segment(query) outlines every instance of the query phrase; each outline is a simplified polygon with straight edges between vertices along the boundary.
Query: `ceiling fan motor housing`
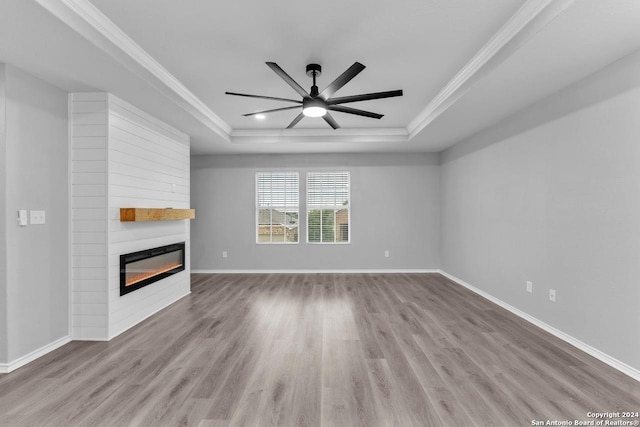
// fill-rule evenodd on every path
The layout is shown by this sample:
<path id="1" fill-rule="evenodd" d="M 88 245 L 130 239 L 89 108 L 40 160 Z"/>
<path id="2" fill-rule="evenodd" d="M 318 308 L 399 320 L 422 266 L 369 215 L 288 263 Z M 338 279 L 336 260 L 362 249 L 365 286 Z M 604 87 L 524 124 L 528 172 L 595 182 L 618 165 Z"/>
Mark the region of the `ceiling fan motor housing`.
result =
<path id="1" fill-rule="evenodd" d="M 308 77 L 320 76 L 322 73 L 322 69 L 321 65 L 317 64 L 308 64 L 306 67 L 306 73 Z"/>

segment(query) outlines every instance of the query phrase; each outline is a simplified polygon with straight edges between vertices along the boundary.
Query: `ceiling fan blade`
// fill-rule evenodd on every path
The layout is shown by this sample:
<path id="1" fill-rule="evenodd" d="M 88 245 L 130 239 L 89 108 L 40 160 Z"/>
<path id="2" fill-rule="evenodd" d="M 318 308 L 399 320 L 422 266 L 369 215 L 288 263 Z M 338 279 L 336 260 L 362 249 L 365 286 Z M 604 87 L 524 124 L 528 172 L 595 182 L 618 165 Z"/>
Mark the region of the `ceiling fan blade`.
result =
<path id="1" fill-rule="evenodd" d="M 305 117 L 303 113 L 301 112 L 287 127 L 287 129 L 291 129 L 292 128 L 301 120 Z"/>
<path id="2" fill-rule="evenodd" d="M 358 62 L 357 61 L 336 79 L 318 95 L 325 100 L 329 99 L 330 97 L 347 83 L 362 71 L 365 67 L 364 65 Z"/>
<path id="3" fill-rule="evenodd" d="M 229 92 L 225 92 L 225 94 L 230 95 L 246 97 L 262 99 L 265 99 L 274 100 L 292 102 L 301 104 L 302 102 L 303 101 L 284 98 L 275 97 L 258 95 L 245 94 L 241 93 Z"/>
<path id="4" fill-rule="evenodd" d="M 353 108 L 342 106 L 335 106 L 331 105 L 327 108 L 332 111 L 336 111 L 346 113 L 363 116 L 378 119 L 382 118 L 384 115 Z"/>
<path id="5" fill-rule="evenodd" d="M 308 93 L 292 78 L 280 67 L 276 63 L 272 62 L 266 62 L 267 65 L 277 74 L 288 84 L 301 96 L 304 98 L 308 98 L 310 97 Z"/>
<path id="6" fill-rule="evenodd" d="M 327 112 L 323 117 L 323 118 L 333 129 L 337 129 L 340 128 L 340 127 L 333 117 Z"/>
<path id="7" fill-rule="evenodd" d="M 291 107 L 286 107 L 274 109 L 267 110 L 261 111 L 245 114 L 242 115 L 246 117 L 249 116 L 253 116 L 253 115 L 269 113 L 274 112 L 287 110 L 300 108 L 300 106 L 293 106 Z"/>
<path id="8" fill-rule="evenodd" d="M 400 96 L 404 95 L 402 90 L 393 90 L 395 91 L 390 91 L 373 93 L 332 98 L 326 101 L 328 105 L 333 105 L 354 102 L 370 100 L 392 97 Z"/>

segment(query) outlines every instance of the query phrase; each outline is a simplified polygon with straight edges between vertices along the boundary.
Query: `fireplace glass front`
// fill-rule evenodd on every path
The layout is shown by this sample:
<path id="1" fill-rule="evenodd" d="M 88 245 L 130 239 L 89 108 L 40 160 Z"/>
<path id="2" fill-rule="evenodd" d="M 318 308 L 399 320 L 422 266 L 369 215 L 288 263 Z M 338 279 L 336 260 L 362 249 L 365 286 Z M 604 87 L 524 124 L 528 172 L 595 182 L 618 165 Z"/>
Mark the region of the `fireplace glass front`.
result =
<path id="1" fill-rule="evenodd" d="M 165 246 L 122 255 L 120 257 L 120 294 L 121 296 L 155 282 L 185 269 L 185 242 Z"/>

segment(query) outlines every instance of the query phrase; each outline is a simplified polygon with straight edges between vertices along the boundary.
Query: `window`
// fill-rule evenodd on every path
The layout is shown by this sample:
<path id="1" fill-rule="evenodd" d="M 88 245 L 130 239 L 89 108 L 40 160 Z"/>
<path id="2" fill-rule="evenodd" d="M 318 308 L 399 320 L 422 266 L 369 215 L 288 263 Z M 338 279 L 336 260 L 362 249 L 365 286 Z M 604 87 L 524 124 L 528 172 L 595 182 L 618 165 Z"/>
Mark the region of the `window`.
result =
<path id="1" fill-rule="evenodd" d="M 257 172 L 256 177 L 256 243 L 298 243 L 299 207 L 299 176 L 297 172 Z"/>
<path id="2" fill-rule="evenodd" d="M 307 173 L 307 242 L 312 243 L 350 243 L 350 172 L 320 172 L 320 173 Z"/>

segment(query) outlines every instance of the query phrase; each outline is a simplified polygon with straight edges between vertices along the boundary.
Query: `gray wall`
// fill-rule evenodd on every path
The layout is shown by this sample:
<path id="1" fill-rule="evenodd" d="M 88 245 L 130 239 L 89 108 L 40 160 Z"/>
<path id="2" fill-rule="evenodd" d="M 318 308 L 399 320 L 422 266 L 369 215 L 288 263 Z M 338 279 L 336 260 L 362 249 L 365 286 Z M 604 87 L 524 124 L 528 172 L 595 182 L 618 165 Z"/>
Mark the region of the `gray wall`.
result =
<path id="1" fill-rule="evenodd" d="M 6 202 L 5 198 L 6 190 L 6 158 L 5 111 L 6 98 L 5 94 L 6 80 L 6 66 L 0 63 L 0 364 L 7 363 L 7 335 L 8 331 L 7 324 L 7 308 L 6 303 L 7 299 L 6 274 L 6 258 L 7 242 L 6 237 L 7 219 Z"/>
<path id="2" fill-rule="evenodd" d="M 515 116 L 512 120 L 456 146 L 442 154 L 442 269 L 470 284 L 633 367 L 640 368 L 639 312 L 640 290 L 640 55 L 636 54 L 614 64 L 557 95 Z M 557 303 L 550 302 L 547 295 L 550 288 L 557 290 Z M 525 292 L 526 280 L 534 281 L 534 294 Z M 548 121 L 550 111 L 556 111 L 554 120 Z"/>
<path id="3" fill-rule="evenodd" d="M 192 270 L 354 270 L 358 269 L 385 270 L 434 269 L 439 267 L 440 238 L 439 207 L 439 156 L 431 154 L 395 155 L 377 154 L 373 155 L 268 155 L 196 156 L 192 158 L 192 205 L 196 210 L 196 218 L 192 223 Z M 300 172 L 301 188 L 305 186 L 306 171 L 349 170 L 351 174 L 351 243 L 344 245 L 306 244 L 305 220 L 301 220 L 300 243 L 296 245 L 256 245 L 255 240 L 255 172 L 270 170 L 291 170 Z M 301 190 L 301 219 L 305 218 L 304 214 L 305 192 Z M 390 250 L 390 258 L 384 258 L 384 250 Z M 228 258 L 222 258 L 222 251 L 228 251 Z"/>
<path id="4" fill-rule="evenodd" d="M 68 335 L 69 264 L 68 213 L 68 147 L 67 94 L 11 66 L 6 66 L 6 132 L 6 159 L 3 174 L 6 181 L 6 193 L 3 197 L 6 206 L 4 226 L 6 226 L 6 279 L 7 299 L 3 301 L 7 317 L 6 364 Z M 18 209 L 46 210 L 46 225 L 31 225 L 20 228 L 15 220 Z"/>

